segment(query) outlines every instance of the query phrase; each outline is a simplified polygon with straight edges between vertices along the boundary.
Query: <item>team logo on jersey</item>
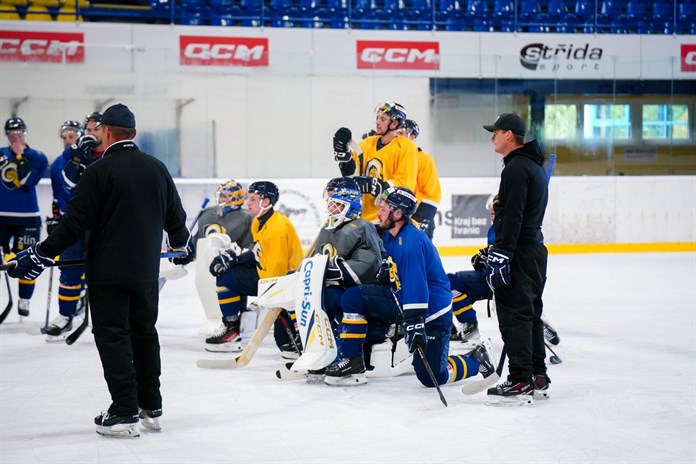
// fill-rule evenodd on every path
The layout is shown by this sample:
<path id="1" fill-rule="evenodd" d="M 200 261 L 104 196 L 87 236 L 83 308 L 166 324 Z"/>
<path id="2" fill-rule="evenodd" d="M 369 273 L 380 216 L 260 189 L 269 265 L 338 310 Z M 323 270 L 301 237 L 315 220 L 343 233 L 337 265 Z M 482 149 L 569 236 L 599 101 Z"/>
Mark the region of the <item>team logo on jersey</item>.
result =
<path id="1" fill-rule="evenodd" d="M 19 184 L 18 176 L 16 168 L 16 163 L 12 162 L 5 156 L 0 156 L 0 178 L 4 186 L 10 190 L 21 187 L 21 184 Z"/>
<path id="2" fill-rule="evenodd" d="M 403 41 L 376 41 L 358 40 L 356 44 L 357 48 L 357 69 L 364 69 L 436 70 L 439 70 L 440 66 L 439 42 Z"/>
<path id="3" fill-rule="evenodd" d="M 369 177 L 373 177 L 383 181 L 383 164 L 381 160 L 377 158 L 373 158 L 367 162 L 364 175 Z"/>
<path id="4" fill-rule="evenodd" d="M 321 253 L 330 257 L 336 256 L 338 254 L 336 248 L 330 243 L 326 243 L 321 246 L 321 250 L 320 251 Z"/>
<path id="5" fill-rule="evenodd" d="M 255 67 L 265 67 L 269 65 L 269 43 L 268 38 L 198 36 L 191 36 L 181 35 L 180 40 L 180 64 L 186 66 L 196 65 L 201 66 L 232 66 Z"/>
<path id="6" fill-rule="evenodd" d="M 696 44 L 681 44 L 681 72 L 696 72 Z"/>
<path id="7" fill-rule="evenodd" d="M 0 61 L 42 62 L 65 63 L 81 63 L 85 62 L 84 39 L 84 33 L 37 32 L 15 31 L 0 31 Z"/>

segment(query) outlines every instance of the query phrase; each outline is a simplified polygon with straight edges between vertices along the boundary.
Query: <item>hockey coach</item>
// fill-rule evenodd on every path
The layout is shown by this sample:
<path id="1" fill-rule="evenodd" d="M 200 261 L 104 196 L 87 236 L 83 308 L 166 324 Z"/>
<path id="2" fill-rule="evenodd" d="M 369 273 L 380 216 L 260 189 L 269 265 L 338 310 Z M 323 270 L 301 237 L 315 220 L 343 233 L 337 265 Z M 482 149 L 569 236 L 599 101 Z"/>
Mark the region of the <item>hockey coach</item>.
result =
<path id="1" fill-rule="evenodd" d="M 110 407 L 94 419 L 100 435 L 139 437 L 138 421 L 142 420 L 145 427 L 159 428 L 158 418 L 163 413 L 159 379 L 161 368 L 158 336 L 155 326 L 158 313 L 158 277 L 163 231 L 167 231 L 170 247 L 187 255 L 174 261 L 183 265 L 193 259 L 192 240 L 185 224 L 186 215 L 174 183 L 163 162 L 139 150 L 133 140 L 136 133 L 135 115 L 124 104 L 115 104 L 104 111 L 102 120 L 104 144 L 107 148 L 102 159 L 86 168 L 60 224 L 45 240 L 16 255 L 17 266 L 9 273 L 12 277 L 35 278 L 66 249 L 80 239 L 86 238 L 85 273 L 93 319 L 93 331 L 112 401 Z"/>

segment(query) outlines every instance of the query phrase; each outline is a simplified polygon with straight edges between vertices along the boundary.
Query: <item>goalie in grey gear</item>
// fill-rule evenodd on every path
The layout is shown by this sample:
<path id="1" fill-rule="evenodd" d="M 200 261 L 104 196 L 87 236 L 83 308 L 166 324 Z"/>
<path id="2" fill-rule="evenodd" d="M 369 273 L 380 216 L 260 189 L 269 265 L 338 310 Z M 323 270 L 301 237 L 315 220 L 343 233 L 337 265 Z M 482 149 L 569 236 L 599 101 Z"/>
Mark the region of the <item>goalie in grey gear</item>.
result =
<path id="1" fill-rule="evenodd" d="M 242 249 L 250 249 L 253 243 L 251 235 L 251 223 L 253 218 L 245 211 L 241 209 L 246 197 L 245 189 L 235 179 L 230 179 L 221 185 L 216 192 L 216 199 L 217 207 L 207 209 L 203 212 L 199 221 L 199 226 L 195 236 L 196 240 L 204 238 L 213 233 L 219 233 L 228 235 L 233 243 L 237 244 Z"/>
<path id="2" fill-rule="evenodd" d="M 324 194 L 328 214 L 326 222 L 320 231 L 310 250 L 309 255 L 326 254 L 329 258 L 325 275 L 324 307 L 335 331 L 343 317 L 341 298 L 347 288 L 362 284 L 375 282 L 376 273 L 380 266 L 384 248 L 372 224 L 361 218 L 362 206 L 362 195 L 358 186 L 352 178 L 341 177 L 330 180 L 327 184 Z M 366 348 L 366 354 L 370 352 L 371 345 Z M 375 342 L 384 341 L 382 337 Z"/>

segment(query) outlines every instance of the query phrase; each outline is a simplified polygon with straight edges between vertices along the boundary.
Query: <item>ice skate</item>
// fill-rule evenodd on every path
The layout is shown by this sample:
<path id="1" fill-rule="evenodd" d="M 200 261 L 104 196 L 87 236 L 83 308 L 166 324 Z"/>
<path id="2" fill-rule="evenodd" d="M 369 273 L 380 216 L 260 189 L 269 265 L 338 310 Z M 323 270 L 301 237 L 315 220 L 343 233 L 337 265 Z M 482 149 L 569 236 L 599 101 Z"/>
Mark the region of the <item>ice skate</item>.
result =
<path id="1" fill-rule="evenodd" d="M 542 374 L 533 376 L 534 394 L 534 399 L 548 399 L 549 397 L 548 391 L 551 380 L 546 374 Z"/>
<path id="2" fill-rule="evenodd" d="M 476 358 L 479 363 L 479 373 L 482 377 L 474 377 L 463 380 L 462 392 L 466 395 L 472 395 L 483 391 L 495 384 L 500 378 L 496 371 L 496 366 L 493 351 L 490 340 L 486 340 L 474 349 L 468 355 Z"/>
<path id="3" fill-rule="evenodd" d="M 49 325 L 46 330 L 46 341 L 49 343 L 64 341 L 65 339 L 72 329 L 73 325 L 73 317 L 59 314 Z"/>
<path id="4" fill-rule="evenodd" d="M 19 298 L 18 303 L 18 313 L 20 317 L 28 317 L 30 314 L 30 300 L 28 299 Z"/>
<path id="5" fill-rule="evenodd" d="M 532 382 L 528 381 L 518 382 L 512 382 L 508 380 L 494 387 L 488 389 L 488 396 L 485 404 L 493 406 L 533 406 L 534 402 L 533 397 L 534 388 Z"/>
<path id="6" fill-rule="evenodd" d="M 159 409 L 150 410 L 146 409 L 139 409 L 139 416 L 141 425 L 146 428 L 156 431 L 161 431 L 161 426 L 158 419 L 162 416 L 162 408 Z"/>
<path id="7" fill-rule="evenodd" d="M 96 431 L 99 435 L 120 438 L 136 438 L 140 436 L 140 433 L 138 427 L 139 415 L 127 416 L 115 416 L 106 411 L 102 411 L 101 414 L 95 417 L 94 421 L 97 426 Z"/>
<path id="8" fill-rule="evenodd" d="M 299 358 L 302 350 L 302 343 L 300 339 L 299 335 L 295 335 L 294 344 L 292 341 L 285 344 L 280 347 L 281 356 L 285 359 L 295 360 Z"/>
<path id="9" fill-rule="evenodd" d="M 206 351 L 213 352 L 237 352 L 242 351 L 243 348 L 241 343 L 240 326 L 240 320 L 230 321 L 223 318 L 223 324 L 217 334 L 206 339 Z"/>
<path id="10" fill-rule="evenodd" d="M 324 381 L 325 384 L 335 386 L 352 386 L 363 385 L 367 383 L 365 372 L 366 371 L 362 355 L 349 358 L 340 358 L 333 362 L 326 370 Z"/>

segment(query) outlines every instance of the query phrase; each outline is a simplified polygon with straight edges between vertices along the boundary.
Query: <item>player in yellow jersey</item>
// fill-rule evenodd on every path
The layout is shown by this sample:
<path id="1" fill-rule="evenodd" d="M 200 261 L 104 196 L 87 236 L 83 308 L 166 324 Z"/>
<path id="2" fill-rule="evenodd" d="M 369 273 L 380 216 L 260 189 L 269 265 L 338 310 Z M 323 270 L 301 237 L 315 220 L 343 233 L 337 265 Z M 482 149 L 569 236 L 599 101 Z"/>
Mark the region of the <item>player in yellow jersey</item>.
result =
<path id="1" fill-rule="evenodd" d="M 379 104 L 376 108 L 375 131 L 376 135 L 367 137 L 358 145 L 353 141 L 350 129 L 343 127 L 337 130 L 333 139 L 335 158 L 339 165 L 342 175 L 354 177 L 360 188 L 363 195 L 363 219 L 378 224 L 376 200 L 384 189 L 393 186 L 403 186 L 415 191 L 417 183 L 418 161 L 417 146 L 413 141 L 397 135 L 397 131 L 403 124 L 407 117 L 406 109 L 401 105 L 392 101 L 388 101 Z"/>
<path id="2" fill-rule="evenodd" d="M 221 308 L 223 323 L 220 333 L 206 339 L 206 351 L 241 351 L 240 311 L 246 307 L 246 296 L 257 296 L 258 281 L 263 278 L 283 276 L 296 269 L 300 264 L 303 256 L 300 240 L 294 227 L 287 217 L 273 208 L 279 197 L 278 187 L 270 181 L 259 181 L 251 183 L 247 190 L 247 204 L 249 212 L 253 219 L 251 225 L 253 244 L 252 249 L 237 255 L 233 249 L 223 251 L 212 260 L 209 270 L 216 279 L 219 303 Z M 276 341 L 279 347 L 291 341 L 282 326 L 275 329 Z"/>
<path id="3" fill-rule="evenodd" d="M 435 217 L 442 195 L 438 172 L 433 157 L 418 146 L 418 165 L 417 186 L 415 192 L 418 202 L 418 207 L 412 218 L 427 235 L 432 241 L 435 227 Z M 396 131 L 401 136 L 406 137 L 415 142 L 420 130 L 418 125 L 413 119 L 406 119 L 402 127 Z"/>

